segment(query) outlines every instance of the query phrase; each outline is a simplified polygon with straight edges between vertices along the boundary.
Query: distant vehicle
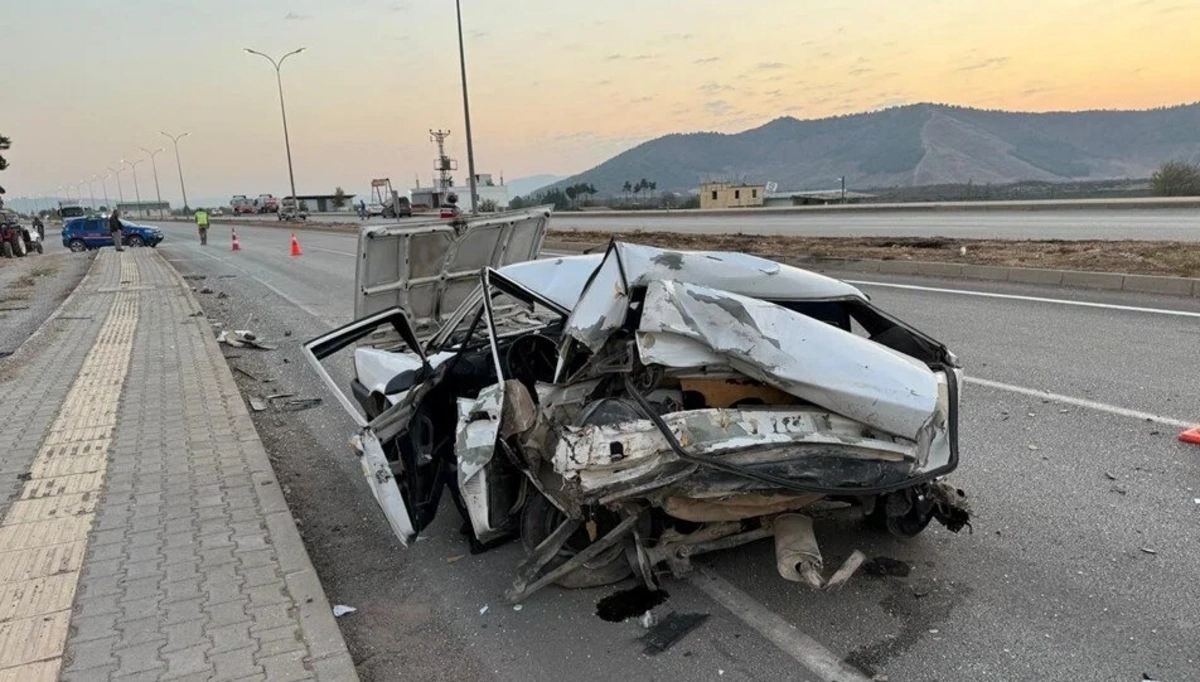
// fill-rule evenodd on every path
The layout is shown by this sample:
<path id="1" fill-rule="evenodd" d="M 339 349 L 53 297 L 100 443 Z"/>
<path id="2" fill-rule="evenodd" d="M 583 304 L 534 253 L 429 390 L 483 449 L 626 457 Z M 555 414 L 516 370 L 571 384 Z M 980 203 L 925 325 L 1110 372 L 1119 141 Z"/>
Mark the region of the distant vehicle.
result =
<path id="1" fill-rule="evenodd" d="M 245 214 L 258 212 L 255 202 L 244 195 L 234 195 L 230 203 L 231 208 L 235 214 Z"/>
<path id="2" fill-rule="evenodd" d="M 39 234 L 35 229 L 21 224 L 16 213 L 0 209 L 0 253 L 4 258 L 21 257 L 33 252 L 42 253 L 43 247 Z"/>
<path id="3" fill-rule="evenodd" d="M 85 211 L 83 207 L 73 203 L 69 204 L 65 204 L 60 202 L 59 209 L 60 218 L 64 220 L 85 215 Z"/>
<path id="4" fill-rule="evenodd" d="M 304 202 L 300 202 L 299 208 L 297 209 L 295 200 L 291 197 L 287 197 L 282 200 L 281 206 L 276 211 L 280 221 L 305 221 L 309 215 Z"/>
<path id="5" fill-rule="evenodd" d="M 375 202 L 366 205 L 366 213 L 368 217 L 382 216 L 384 213 L 384 207 L 382 204 Z"/>
<path id="6" fill-rule="evenodd" d="M 270 194 L 260 194 L 258 198 L 253 202 L 259 213 L 277 213 L 279 210 L 279 201 Z"/>
<path id="7" fill-rule="evenodd" d="M 213 211 L 209 214 L 212 216 L 221 216 L 225 215 L 223 209 L 222 209 L 218 207 L 213 209 Z"/>
<path id="8" fill-rule="evenodd" d="M 413 216 L 411 204 L 408 198 L 399 196 L 398 192 L 392 189 L 390 179 L 386 178 L 372 179 L 372 195 L 375 199 L 375 203 L 381 207 L 380 215 L 385 218 L 392 219 L 399 217 L 409 217 Z M 369 215 L 376 215 L 368 211 Z"/>
<path id="9" fill-rule="evenodd" d="M 62 231 L 62 241 L 64 246 L 74 253 L 114 245 L 108 226 L 108 216 L 89 216 L 82 218 L 76 218 L 66 222 Z M 163 232 L 155 227 L 135 224 L 122 220 L 121 240 L 123 244 L 132 247 L 150 246 L 155 247 L 164 240 Z"/>

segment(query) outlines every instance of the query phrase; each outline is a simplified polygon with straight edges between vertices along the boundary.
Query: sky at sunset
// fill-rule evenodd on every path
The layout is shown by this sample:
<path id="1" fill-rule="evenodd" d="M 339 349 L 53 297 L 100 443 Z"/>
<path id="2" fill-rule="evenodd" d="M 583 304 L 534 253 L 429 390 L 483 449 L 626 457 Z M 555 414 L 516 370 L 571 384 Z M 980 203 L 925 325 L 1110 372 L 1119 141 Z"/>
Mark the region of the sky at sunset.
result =
<path id="1" fill-rule="evenodd" d="M 1097 108 L 1144 108 L 1200 100 L 1200 0 L 748 0 L 744 2 L 604 0 L 462 0 L 477 170 L 507 177 L 580 172 L 639 142 L 672 132 L 745 130 L 783 115 L 813 118 L 923 101 L 1031 111 Z M 167 142 L 158 131 L 191 132 L 180 144 L 190 199 L 226 199 L 230 194 L 287 193 L 287 170 L 273 68 L 263 59 L 242 52 L 248 46 L 275 56 L 304 45 L 307 51 L 286 61 L 283 75 L 298 193 L 367 192 L 370 178 L 390 176 L 399 187 L 429 182 L 435 152 L 427 137 L 430 127 L 452 129 L 451 152 L 466 167 L 453 0 L 253 0 L 10 0 L 0 16 L 5 36 L 0 84 L 0 133 L 11 136 L 10 168 L 0 176 L 10 198 L 47 194 Z M 170 149 L 158 158 L 164 200 L 182 203 Z M 148 162 L 137 168 L 143 198 L 154 195 Z M 126 199 L 133 196 L 125 173 Z"/>

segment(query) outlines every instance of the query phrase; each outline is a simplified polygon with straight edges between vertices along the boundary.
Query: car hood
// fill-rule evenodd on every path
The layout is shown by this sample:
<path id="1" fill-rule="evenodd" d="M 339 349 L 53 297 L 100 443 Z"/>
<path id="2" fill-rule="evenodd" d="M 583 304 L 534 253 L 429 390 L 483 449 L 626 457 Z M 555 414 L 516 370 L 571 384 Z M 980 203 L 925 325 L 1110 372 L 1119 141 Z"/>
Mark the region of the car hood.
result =
<path id="1" fill-rule="evenodd" d="M 497 268 L 537 258 L 551 213 L 551 206 L 447 221 L 435 219 L 413 223 L 367 227 L 360 231 L 356 277 L 355 317 L 359 319 L 396 306 L 405 311 L 416 330 L 427 331 L 436 329 L 478 286 L 480 270 L 485 267 Z"/>

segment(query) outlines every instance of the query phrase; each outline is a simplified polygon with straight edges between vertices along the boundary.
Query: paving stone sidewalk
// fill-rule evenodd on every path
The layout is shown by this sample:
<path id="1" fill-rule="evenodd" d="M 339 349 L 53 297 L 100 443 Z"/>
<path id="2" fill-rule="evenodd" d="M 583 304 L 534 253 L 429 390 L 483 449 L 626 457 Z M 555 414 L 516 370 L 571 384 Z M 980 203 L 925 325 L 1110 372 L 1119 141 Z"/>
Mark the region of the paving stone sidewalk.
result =
<path id="1" fill-rule="evenodd" d="M 354 667 L 253 424 L 210 328 L 185 283 L 158 252 L 148 248 L 98 252 L 89 274 L 53 318 L 16 354 L 0 362 L 0 414 L 17 415 L 21 429 L 0 429 L 0 668 L 0 680 L 358 680 Z"/>

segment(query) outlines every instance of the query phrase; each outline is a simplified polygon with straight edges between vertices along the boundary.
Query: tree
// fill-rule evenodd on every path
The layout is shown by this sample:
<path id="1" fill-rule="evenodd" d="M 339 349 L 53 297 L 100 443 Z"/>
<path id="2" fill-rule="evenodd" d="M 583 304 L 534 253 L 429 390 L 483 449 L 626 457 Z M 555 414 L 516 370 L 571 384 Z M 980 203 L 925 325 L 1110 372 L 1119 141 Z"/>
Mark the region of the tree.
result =
<path id="1" fill-rule="evenodd" d="M 0 135 L 0 151 L 5 151 L 11 148 L 11 141 L 9 137 Z M 8 166 L 7 160 L 0 154 L 0 171 L 5 170 Z"/>
<path id="2" fill-rule="evenodd" d="M 499 204 L 493 199 L 485 199 L 480 202 L 479 211 L 486 213 L 493 213 L 499 211 Z"/>
<path id="3" fill-rule="evenodd" d="M 571 206 L 574 207 L 575 203 L 575 200 L 578 195 L 578 185 L 572 185 L 566 188 L 564 192 L 570 201 Z"/>
<path id="4" fill-rule="evenodd" d="M 347 204 L 347 198 L 343 188 L 339 186 L 335 191 L 332 202 L 332 206 L 336 209 L 341 209 Z"/>
<path id="5" fill-rule="evenodd" d="M 532 205 L 532 203 L 518 195 L 512 198 L 509 203 L 509 208 L 515 210 L 521 209 Z"/>
<path id="6" fill-rule="evenodd" d="M 1193 196 L 1200 195 L 1200 165 L 1192 164 L 1180 161 L 1168 161 L 1161 166 L 1159 170 L 1154 173 L 1151 179 L 1151 187 L 1154 194 L 1161 196 Z"/>
<path id="7" fill-rule="evenodd" d="M 633 192 L 632 186 L 630 181 L 626 180 L 623 185 L 622 190 L 626 195 L 628 195 Z"/>

